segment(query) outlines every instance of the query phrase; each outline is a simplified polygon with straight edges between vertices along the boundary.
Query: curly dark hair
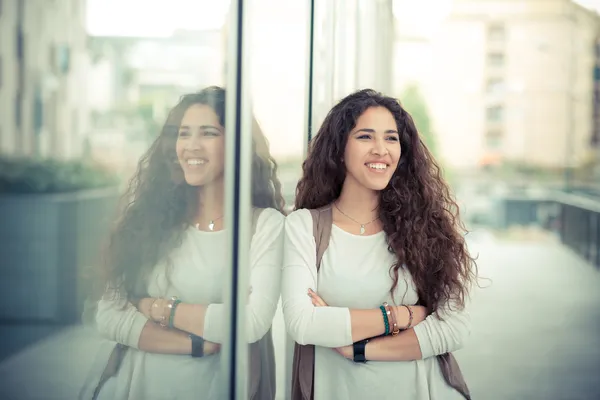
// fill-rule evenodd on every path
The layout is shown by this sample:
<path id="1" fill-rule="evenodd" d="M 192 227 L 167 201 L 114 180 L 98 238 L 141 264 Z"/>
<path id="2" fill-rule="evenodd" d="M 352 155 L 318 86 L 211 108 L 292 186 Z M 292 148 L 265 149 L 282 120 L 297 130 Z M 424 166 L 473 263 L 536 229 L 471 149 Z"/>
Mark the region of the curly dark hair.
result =
<path id="1" fill-rule="evenodd" d="M 464 225 L 460 222 L 458 204 L 453 200 L 448 186 L 442 177 L 440 168 L 419 136 L 412 118 L 397 100 L 370 89 L 364 89 L 347 96 L 330 110 L 317 134 L 310 143 L 308 156 L 303 165 L 303 175 L 297 186 L 295 209 L 314 209 L 331 204 L 340 196 L 346 173 L 342 160 L 349 134 L 354 128 L 359 117 L 370 107 L 385 107 L 393 114 L 400 136 L 401 156 L 398 166 L 386 188 L 379 193 L 379 215 L 387 240 L 389 251 L 396 255 L 397 261 L 390 268 L 393 284 L 390 290 L 392 294 L 397 286 L 399 277 L 399 269 L 405 266 L 411 274 L 416 286 L 420 304 L 426 306 L 430 312 L 436 312 L 444 304 L 463 309 L 472 282 L 477 278 L 477 265 L 468 252 L 464 237 Z"/>
<path id="2" fill-rule="evenodd" d="M 211 86 L 196 93 L 184 95 L 169 114 L 160 134 L 139 162 L 137 169 L 122 199 L 123 208 L 107 243 L 97 295 L 109 288 L 116 293 L 125 293 L 130 300 L 146 296 L 145 279 L 151 270 L 159 261 L 168 260 L 170 252 L 181 244 L 182 234 L 188 227 L 198 207 L 197 188 L 187 184 L 177 158 L 175 149 L 180 123 L 186 110 L 192 105 L 201 104 L 210 106 L 217 114 L 221 125 L 225 127 L 225 90 L 219 87 Z M 274 208 L 283 213 L 284 203 L 280 183 L 277 177 L 277 164 L 270 154 L 267 140 L 260 130 L 257 122 L 253 119 L 252 206 L 260 208 Z"/>

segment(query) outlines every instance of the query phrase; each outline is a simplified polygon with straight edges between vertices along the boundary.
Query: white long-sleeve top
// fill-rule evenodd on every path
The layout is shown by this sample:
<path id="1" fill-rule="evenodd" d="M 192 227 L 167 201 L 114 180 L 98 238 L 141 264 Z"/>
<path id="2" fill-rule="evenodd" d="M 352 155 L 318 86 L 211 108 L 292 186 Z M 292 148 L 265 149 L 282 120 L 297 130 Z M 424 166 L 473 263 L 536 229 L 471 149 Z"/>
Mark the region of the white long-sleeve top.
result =
<path id="1" fill-rule="evenodd" d="M 200 358 L 193 358 L 189 356 L 148 353 L 138 350 L 139 339 L 147 318 L 129 303 L 124 311 L 122 301 L 105 298 L 99 302 L 96 317 L 97 328 L 107 339 L 130 346 L 117 377 L 109 380 L 101 392 L 101 399 L 186 399 L 198 398 L 213 399 L 218 384 L 217 379 L 219 354 Z M 223 304 L 222 292 L 227 265 L 223 256 L 226 240 L 226 231 L 205 232 L 190 228 L 185 232 L 183 242 L 170 256 L 171 268 L 169 279 L 165 275 L 168 266 L 162 262 L 156 266 L 148 281 L 148 292 L 151 297 L 165 297 L 176 296 L 183 302 L 208 305 L 205 318 L 204 339 L 220 344 L 224 339 L 226 326 L 229 316 Z M 280 296 L 280 286 L 284 216 L 274 209 L 264 209 L 260 215 L 250 249 L 250 285 L 252 289 L 247 306 L 247 339 L 250 344 L 264 337 L 271 326 Z"/>
<path id="2" fill-rule="evenodd" d="M 384 232 L 366 236 L 353 235 L 333 225 L 330 243 L 323 257 L 318 274 L 316 267 L 316 246 L 313 234 L 312 218 L 308 210 L 299 210 L 292 213 L 285 219 L 284 262 L 282 282 L 282 303 L 286 327 L 291 337 L 300 344 L 315 344 L 315 400 L 354 399 L 412 399 L 417 400 L 462 399 L 461 395 L 445 383 L 435 356 L 460 349 L 470 332 L 470 319 L 466 312 L 444 312 L 441 319 L 434 314 L 414 327 L 419 343 L 423 359 L 414 361 L 384 362 L 370 361 L 365 364 L 358 364 L 344 358 L 332 349 L 352 344 L 350 309 L 376 309 L 384 302 L 399 305 L 413 305 L 417 303 L 418 297 L 411 275 L 406 269 L 401 269 L 397 288 L 392 299 L 390 289 L 393 282 L 389 272 L 391 266 L 396 260 L 395 255 L 389 252 Z M 330 307 L 314 307 L 307 293 L 309 288 L 315 290 Z"/>

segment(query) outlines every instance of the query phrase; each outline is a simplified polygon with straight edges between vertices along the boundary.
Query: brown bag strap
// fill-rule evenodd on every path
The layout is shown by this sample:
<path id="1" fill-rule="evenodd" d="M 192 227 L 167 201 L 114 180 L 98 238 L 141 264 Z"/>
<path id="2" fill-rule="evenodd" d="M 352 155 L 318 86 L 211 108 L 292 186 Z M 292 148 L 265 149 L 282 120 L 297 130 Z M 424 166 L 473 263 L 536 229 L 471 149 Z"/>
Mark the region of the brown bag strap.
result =
<path id="1" fill-rule="evenodd" d="M 315 354 L 313 345 L 300 345 L 296 342 L 294 350 L 294 354 L 292 380 L 292 400 L 314 400 L 314 370 Z M 315 259 L 317 272 L 319 271 L 324 253 L 329 245 L 333 221 L 332 209 L 330 205 L 317 209 L 309 209 L 313 222 L 313 234 L 315 242 Z"/>
<path id="2" fill-rule="evenodd" d="M 257 208 L 253 207 L 252 212 L 252 219 L 251 234 L 251 238 L 255 235 L 257 228 L 258 220 L 261 214 L 264 210 L 263 208 Z"/>
<path id="3" fill-rule="evenodd" d="M 332 210 L 331 205 L 326 206 L 318 209 L 311 209 L 310 211 L 313 221 L 313 231 L 316 247 L 316 268 L 318 273 L 320 268 L 323 255 L 329 245 L 333 221 Z"/>
<path id="4" fill-rule="evenodd" d="M 456 359 L 452 353 L 447 353 L 436 356 L 443 375 L 447 384 L 456 390 L 467 400 L 471 400 L 470 392 Z"/>
<path id="5" fill-rule="evenodd" d="M 116 344 L 112 351 L 110 355 L 106 366 L 102 373 L 99 381 L 95 388 L 92 396 L 92 400 L 96 400 L 99 394 L 101 389 L 108 379 L 116 375 L 119 369 L 123 359 L 127 351 L 128 347 L 122 344 Z"/>
<path id="6" fill-rule="evenodd" d="M 266 400 L 273 399 L 275 395 L 275 382 L 270 378 L 274 377 L 274 370 L 271 370 L 274 365 L 274 351 L 272 335 L 271 327 L 262 339 L 249 345 L 249 363 L 250 367 L 249 386 L 249 398 L 252 400 Z M 252 222 L 251 241 L 257 230 L 258 221 L 261 214 L 264 210 L 263 208 L 253 208 L 252 213 Z"/>

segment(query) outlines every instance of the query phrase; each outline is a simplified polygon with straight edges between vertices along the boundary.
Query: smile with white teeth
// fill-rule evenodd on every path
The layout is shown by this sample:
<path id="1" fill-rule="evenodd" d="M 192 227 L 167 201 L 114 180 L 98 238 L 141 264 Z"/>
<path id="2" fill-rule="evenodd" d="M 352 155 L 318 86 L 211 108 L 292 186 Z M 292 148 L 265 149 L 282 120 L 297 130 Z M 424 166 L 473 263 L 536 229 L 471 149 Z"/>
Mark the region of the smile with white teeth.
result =
<path id="1" fill-rule="evenodd" d="M 187 162 L 188 165 L 201 165 L 206 163 L 206 161 L 202 159 L 188 159 Z"/>
<path id="2" fill-rule="evenodd" d="M 378 170 L 384 170 L 388 167 L 387 164 L 383 163 L 366 163 L 367 167 Z"/>

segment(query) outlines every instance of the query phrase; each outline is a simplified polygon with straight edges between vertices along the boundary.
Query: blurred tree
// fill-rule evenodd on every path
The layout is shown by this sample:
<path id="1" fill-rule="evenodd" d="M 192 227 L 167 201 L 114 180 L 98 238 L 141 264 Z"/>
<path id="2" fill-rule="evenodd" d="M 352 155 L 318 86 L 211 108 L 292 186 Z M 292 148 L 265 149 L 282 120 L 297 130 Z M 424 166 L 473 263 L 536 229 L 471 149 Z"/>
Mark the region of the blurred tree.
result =
<path id="1" fill-rule="evenodd" d="M 432 131 L 431 126 L 429 112 L 424 98 L 418 86 L 413 83 L 405 88 L 400 98 L 400 101 L 402 105 L 409 113 L 412 117 L 422 139 L 428 148 L 436 158 L 438 158 L 437 145 L 434 134 Z"/>
<path id="2" fill-rule="evenodd" d="M 411 84 L 406 86 L 399 100 L 403 108 L 409 112 L 423 141 L 438 163 L 441 169 L 441 172 L 445 180 L 454 188 L 457 184 L 456 177 L 452 170 L 447 166 L 439 153 L 437 141 L 434 133 L 431 127 L 431 122 L 428 108 L 424 97 L 416 84 Z"/>

